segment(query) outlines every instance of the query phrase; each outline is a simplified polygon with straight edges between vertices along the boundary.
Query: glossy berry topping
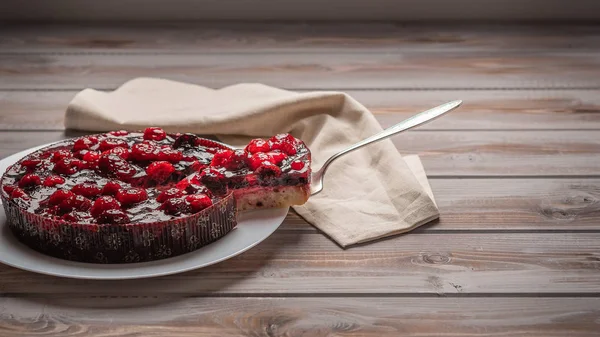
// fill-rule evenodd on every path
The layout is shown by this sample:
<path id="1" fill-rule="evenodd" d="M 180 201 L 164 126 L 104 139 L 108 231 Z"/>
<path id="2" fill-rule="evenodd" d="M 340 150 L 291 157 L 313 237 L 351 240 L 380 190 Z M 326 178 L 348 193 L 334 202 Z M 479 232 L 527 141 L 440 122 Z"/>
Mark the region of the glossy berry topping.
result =
<path id="1" fill-rule="evenodd" d="M 55 175 L 51 175 L 51 176 L 46 177 L 43 182 L 43 185 L 47 187 L 52 187 L 60 184 L 64 184 L 65 183 L 65 179 L 63 177 Z"/>
<path id="2" fill-rule="evenodd" d="M 269 142 L 259 138 L 260 139 L 255 139 L 251 140 L 247 146 L 245 147 L 245 151 L 251 154 L 253 154 L 261 152 L 267 152 L 271 150 L 271 146 L 270 146 Z"/>
<path id="3" fill-rule="evenodd" d="M 209 167 L 205 169 L 200 173 L 200 180 L 203 184 L 212 189 L 216 189 L 220 188 L 223 183 L 225 179 L 225 175 L 217 169 L 213 167 Z"/>
<path id="4" fill-rule="evenodd" d="M 113 131 L 109 132 L 110 135 L 119 137 L 120 136 L 125 136 L 129 134 L 129 132 L 125 130 L 116 130 L 118 131 Z"/>
<path id="5" fill-rule="evenodd" d="M 249 158 L 247 159 L 247 163 L 248 167 L 253 171 L 256 171 L 264 162 L 268 162 L 272 164 L 276 164 L 273 162 L 275 161 L 273 157 L 265 153 L 256 153 Z"/>
<path id="6" fill-rule="evenodd" d="M 158 149 L 156 146 L 146 143 L 139 143 L 132 146 L 131 151 L 131 156 L 130 154 L 131 159 L 138 161 L 152 161 L 158 159 Z"/>
<path id="7" fill-rule="evenodd" d="M 86 138 L 81 138 L 74 142 L 73 149 L 75 151 L 86 150 L 90 149 L 92 146 L 98 143 L 98 139 L 95 137 L 90 137 Z"/>
<path id="8" fill-rule="evenodd" d="M 294 155 L 297 153 L 296 144 L 297 142 L 295 138 L 289 134 L 278 134 L 270 139 L 271 145 L 272 150 L 279 150 L 289 155 Z"/>
<path id="9" fill-rule="evenodd" d="M 57 173 L 67 175 L 71 175 L 77 172 L 84 167 L 83 163 L 81 160 L 74 158 L 64 158 L 55 163 L 53 170 Z"/>
<path id="10" fill-rule="evenodd" d="M 11 195 L 10 193 L 11 198 L 18 198 L 23 200 L 27 200 L 30 199 L 28 195 L 22 189 L 17 187 L 12 190 Z"/>
<path id="11" fill-rule="evenodd" d="M 217 151 L 214 155 L 211 161 L 211 166 L 229 168 L 234 152 L 231 150 L 222 149 L 222 150 Z"/>
<path id="12" fill-rule="evenodd" d="M 53 152 L 51 155 L 50 160 L 55 163 L 63 159 L 64 158 L 69 158 L 73 157 L 73 155 L 70 151 L 66 150 L 60 150 Z"/>
<path id="13" fill-rule="evenodd" d="M 182 213 L 188 213 L 190 209 L 190 206 L 182 196 L 178 198 L 171 198 L 165 201 L 159 208 L 167 214 L 174 215 L 178 215 Z"/>
<path id="14" fill-rule="evenodd" d="M 92 183 L 82 183 L 76 185 L 71 188 L 71 191 L 76 194 L 79 195 L 89 198 L 93 198 L 101 194 L 102 189 L 96 184 Z"/>
<path id="15" fill-rule="evenodd" d="M 119 209 L 109 209 L 100 213 L 96 218 L 99 224 L 126 224 L 130 222 L 129 216 L 123 211 Z"/>
<path id="16" fill-rule="evenodd" d="M 83 156 L 82 158 L 86 164 L 86 167 L 92 169 L 96 168 L 100 157 L 99 153 L 95 151 L 87 151 Z"/>
<path id="17" fill-rule="evenodd" d="M 123 180 L 126 180 L 132 177 L 136 172 L 135 168 L 124 159 L 115 154 L 109 154 L 101 156 L 98 162 L 98 166 L 101 172 L 103 172 L 108 175 L 116 177 Z"/>
<path id="18" fill-rule="evenodd" d="M 128 189 L 120 189 L 116 195 L 116 199 L 124 206 L 129 206 L 143 201 L 148 199 L 148 196 L 146 190 L 141 188 L 130 188 Z"/>
<path id="19" fill-rule="evenodd" d="M 280 168 L 271 162 L 265 161 L 256 169 L 256 173 L 262 178 L 264 179 L 272 177 L 279 177 L 282 173 Z"/>
<path id="20" fill-rule="evenodd" d="M 305 165 L 303 161 L 297 160 L 296 160 L 291 163 L 291 167 L 294 171 L 295 170 L 299 171 L 303 169 Z"/>
<path id="21" fill-rule="evenodd" d="M 16 188 L 18 188 L 16 186 L 12 185 L 3 185 L 3 189 L 6 193 L 6 194 L 10 195 L 14 190 Z"/>
<path id="22" fill-rule="evenodd" d="M 166 138 L 167 136 L 166 132 L 161 128 L 155 127 L 149 127 L 144 130 L 143 138 L 146 140 L 151 140 L 160 141 Z"/>
<path id="23" fill-rule="evenodd" d="M 149 178 L 157 182 L 162 182 L 166 181 L 175 170 L 172 164 L 166 161 L 159 161 L 151 163 L 146 169 L 146 172 Z"/>
<path id="24" fill-rule="evenodd" d="M 126 148 L 120 147 L 116 147 L 109 150 L 104 151 L 101 155 L 110 154 L 115 154 L 124 159 L 127 160 L 130 154 L 130 150 Z"/>
<path id="25" fill-rule="evenodd" d="M 273 159 L 269 160 L 274 164 L 278 165 L 282 163 L 284 160 L 288 158 L 288 157 L 285 153 L 279 152 L 270 152 L 266 154 L 268 155 Z"/>
<path id="26" fill-rule="evenodd" d="M 125 140 L 117 138 L 109 138 L 102 140 L 99 145 L 99 150 L 103 152 L 117 147 L 122 147 L 128 149 L 129 147 L 128 143 Z"/>
<path id="27" fill-rule="evenodd" d="M 89 210 L 92 206 L 92 201 L 87 198 L 83 196 L 79 195 L 75 195 L 75 196 L 62 202 L 59 206 L 60 207 L 64 204 L 68 202 L 69 206 L 76 210 L 85 211 Z"/>
<path id="28" fill-rule="evenodd" d="M 25 175 L 19 180 L 18 186 L 21 188 L 24 188 L 32 186 L 37 186 L 42 184 L 41 179 L 37 174 L 30 173 Z"/>
<path id="29" fill-rule="evenodd" d="M 176 138 L 174 142 L 172 147 L 175 148 L 190 148 L 195 147 L 197 144 L 198 146 L 199 138 L 197 135 L 189 133 L 184 133 L 186 134 L 182 134 Z"/>
<path id="30" fill-rule="evenodd" d="M 121 189 L 121 185 L 117 182 L 113 181 L 110 181 L 106 183 L 106 184 L 102 189 L 101 194 L 115 196 L 120 189 Z"/>
<path id="31" fill-rule="evenodd" d="M 194 213 L 201 211 L 209 207 L 213 204 L 212 201 L 207 195 L 203 194 L 197 194 L 193 195 L 189 195 L 185 197 L 185 199 L 189 205 L 190 206 L 190 210 L 193 214 Z"/>
<path id="32" fill-rule="evenodd" d="M 47 200 L 49 205 L 52 206 L 58 205 L 62 203 L 63 201 L 74 198 L 75 196 L 74 192 L 63 190 L 56 190 Z"/>
<path id="33" fill-rule="evenodd" d="M 21 163 L 21 165 L 27 167 L 27 169 L 33 169 L 37 167 L 41 164 L 42 160 L 38 159 L 26 159 L 28 160 L 23 160 Z"/>
<path id="34" fill-rule="evenodd" d="M 256 175 L 254 174 L 248 174 L 245 178 L 245 183 L 249 186 L 254 186 L 258 184 L 258 179 Z"/>
<path id="35" fill-rule="evenodd" d="M 163 161 L 167 161 L 172 163 L 176 163 L 181 161 L 183 158 L 183 153 L 177 150 L 176 150 L 169 148 L 164 148 L 166 149 L 162 149 L 158 150 L 157 156 L 157 160 Z"/>
<path id="36" fill-rule="evenodd" d="M 96 218 L 103 212 L 107 210 L 115 209 L 120 210 L 121 206 L 117 200 L 111 196 L 102 196 L 95 200 L 92 207 L 91 206 L 90 214 Z"/>
<path id="37" fill-rule="evenodd" d="M 184 195 L 184 191 L 182 189 L 176 188 L 170 188 L 160 193 L 156 199 L 157 201 L 162 203 L 169 199 L 174 198 L 178 198 Z"/>

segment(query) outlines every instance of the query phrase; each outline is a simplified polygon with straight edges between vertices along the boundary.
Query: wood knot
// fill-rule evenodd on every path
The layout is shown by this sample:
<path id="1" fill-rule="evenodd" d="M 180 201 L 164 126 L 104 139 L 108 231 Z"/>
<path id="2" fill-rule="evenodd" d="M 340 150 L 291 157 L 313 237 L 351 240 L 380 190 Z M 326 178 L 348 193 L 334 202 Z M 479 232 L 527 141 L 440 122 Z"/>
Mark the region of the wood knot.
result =
<path id="1" fill-rule="evenodd" d="M 567 210 L 562 209 L 553 207 L 548 207 L 541 210 L 541 214 L 548 218 L 562 220 L 571 220 L 575 218 L 575 214 L 572 213 Z"/>
<path id="2" fill-rule="evenodd" d="M 451 259 L 451 258 L 450 254 L 446 254 L 436 253 L 434 254 L 425 254 L 421 257 L 425 263 L 434 264 L 446 264 L 450 263 Z"/>

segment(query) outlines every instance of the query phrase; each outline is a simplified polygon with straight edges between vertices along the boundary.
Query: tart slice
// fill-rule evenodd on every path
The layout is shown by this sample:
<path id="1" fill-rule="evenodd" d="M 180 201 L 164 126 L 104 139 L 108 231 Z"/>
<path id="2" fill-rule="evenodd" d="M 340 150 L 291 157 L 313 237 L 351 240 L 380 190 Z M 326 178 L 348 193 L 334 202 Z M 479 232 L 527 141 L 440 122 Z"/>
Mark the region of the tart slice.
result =
<path id="1" fill-rule="evenodd" d="M 303 142 L 285 133 L 266 140 L 254 139 L 243 149 L 235 149 L 220 143 L 189 134 L 169 134 L 159 128 L 152 127 L 140 132 L 116 131 L 59 142 L 31 153 L 7 169 L 2 177 L 0 194 L 10 228 L 22 242 L 39 251 L 56 257 L 85 262 L 115 263 L 149 261 L 182 254 L 199 248 L 224 236 L 236 226 L 238 210 L 288 206 L 302 204 L 308 199 L 310 178 L 310 152 Z"/>

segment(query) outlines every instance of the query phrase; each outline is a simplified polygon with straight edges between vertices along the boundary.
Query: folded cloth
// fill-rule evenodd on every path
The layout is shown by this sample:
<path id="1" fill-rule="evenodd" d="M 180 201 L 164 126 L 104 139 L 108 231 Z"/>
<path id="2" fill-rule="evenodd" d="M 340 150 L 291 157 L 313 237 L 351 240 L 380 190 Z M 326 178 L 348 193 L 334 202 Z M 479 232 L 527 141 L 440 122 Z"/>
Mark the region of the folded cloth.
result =
<path id="1" fill-rule="evenodd" d="M 70 129 L 93 131 L 108 131 L 117 129 L 138 130 L 150 126 L 159 126 L 170 132 L 187 132 L 205 135 L 214 135 L 222 141 L 239 147 L 254 137 L 269 137 L 278 133 L 288 132 L 304 141 L 312 152 L 313 169 L 318 169 L 328 157 L 352 144 L 381 131 L 381 127 L 371 112 L 347 94 L 340 92 L 293 92 L 258 84 L 239 84 L 216 90 L 196 85 L 152 78 L 136 78 L 124 84 L 113 92 L 104 92 L 88 89 L 79 92 L 68 105 L 65 116 L 65 126 Z M 409 231 L 438 217 L 439 213 L 421 163 L 417 156 L 402 157 L 390 140 L 383 140 L 339 158 L 328 170 L 323 191 L 303 205 L 292 207 L 298 214 L 343 247 Z"/>

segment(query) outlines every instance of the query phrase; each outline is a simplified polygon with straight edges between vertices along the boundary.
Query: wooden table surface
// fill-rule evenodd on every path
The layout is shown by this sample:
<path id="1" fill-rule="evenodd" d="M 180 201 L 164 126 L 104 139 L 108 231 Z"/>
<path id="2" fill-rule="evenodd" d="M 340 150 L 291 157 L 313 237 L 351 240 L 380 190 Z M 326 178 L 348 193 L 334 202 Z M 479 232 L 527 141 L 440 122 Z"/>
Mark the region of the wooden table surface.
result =
<path id="1" fill-rule="evenodd" d="M 452 99 L 464 99 L 463 107 L 436 121 L 392 139 L 401 153 L 421 155 L 442 215 L 440 220 L 404 235 L 344 250 L 292 212 L 272 237 L 245 253 L 211 267 L 166 277 L 118 282 L 85 281 L 44 276 L 0 264 L 0 336 L 564 336 L 600 336 L 600 26 L 439 26 L 387 24 L 232 24 L 128 26 L 6 26 L 0 28 L 0 157 L 77 134 L 63 129 L 64 108 L 77 91 L 87 87 L 109 90 L 136 76 L 156 76 L 219 87 L 240 82 L 259 82 L 293 90 L 343 90 L 370 108 L 385 128 L 417 112 Z"/>

